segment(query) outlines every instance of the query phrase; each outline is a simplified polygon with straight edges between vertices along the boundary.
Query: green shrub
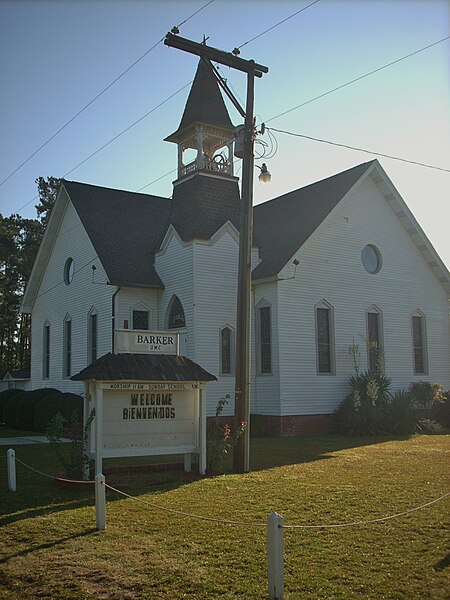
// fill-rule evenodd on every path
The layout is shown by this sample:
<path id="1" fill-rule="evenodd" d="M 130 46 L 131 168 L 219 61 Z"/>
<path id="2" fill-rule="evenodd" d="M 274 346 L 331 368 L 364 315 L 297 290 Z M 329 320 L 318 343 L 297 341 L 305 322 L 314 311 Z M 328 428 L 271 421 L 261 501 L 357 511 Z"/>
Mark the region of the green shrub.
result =
<path id="1" fill-rule="evenodd" d="M 431 413 L 432 418 L 436 421 L 443 427 L 450 430 L 450 390 L 441 394 L 440 400 L 435 402 L 432 408 Z"/>
<path id="2" fill-rule="evenodd" d="M 20 391 L 22 392 L 19 394 L 12 395 L 6 403 L 3 410 L 3 420 L 6 427 L 16 429 L 14 428 L 18 428 L 17 423 L 16 415 L 18 402 L 22 397 L 23 395 L 29 392 Z"/>
<path id="3" fill-rule="evenodd" d="M 423 408 L 431 408 L 435 403 L 443 401 L 443 388 L 441 384 L 428 382 L 429 381 L 420 381 L 418 382 L 411 383 L 409 390 L 415 401 L 417 406 Z"/>
<path id="4" fill-rule="evenodd" d="M 89 458 L 86 453 L 88 436 L 95 414 L 95 410 L 92 410 L 83 430 L 83 436 L 79 436 L 78 426 L 79 424 L 77 411 L 74 411 L 69 424 L 59 411 L 50 421 L 47 428 L 46 433 L 50 446 L 55 452 L 64 470 L 65 476 L 78 479 L 82 478 L 85 470 L 89 468 Z M 63 450 L 62 436 L 67 434 L 67 427 L 70 440 L 70 444 L 65 444 Z"/>
<path id="5" fill-rule="evenodd" d="M 34 407 L 35 401 L 34 396 L 32 391 L 27 391 L 22 394 L 17 400 L 16 407 L 16 427 L 19 429 L 31 430 L 34 429 Z"/>
<path id="6" fill-rule="evenodd" d="M 52 388 L 40 388 L 35 390 L 26 392 L 18 399 L 16 411 L 16 418 L 17 428 L 31 430 L 35 429 L 34 424 L 34 412 L 36 404 L 43 398 L 47 397 L 56 391 Z"/>
<path id="7" fill-rule="evenodd" d="M 391 380 L 383 374 L 377 373 L 363 372 L 351 377 L 349 381 L 352 391 L 341 403 L 335 413 L 335 421 L 337 432 L 346 435 L 370 435 L 385 434 L 389 432 L 387 423 L 388 419 L 388 409 L 390 401 L 390 390 Z"/>
<path id="8" fill-rule="evenodd" d="M 56 393 L 51 394 L 41 399 L 36 403 L 34 411 L 34 427 L 37 431 L 45 433 L 50 422 L 59 412 L 67 424 L 73 420 L 73 413 L 75 412 L 78 423 L 82 423 L 83 407 L 83 398 L 79 395 L 68 392 L 64 393 L 56 391 Z"/>
<path id="9" fill-rule="evenodd" d="M 4 408 L 6 404 L 11 398 L 21 396 L 23 392 L 23 390 L 17 389 L 8 389 L 0 393 L 0 423 L 3 423 L 3 414 Z"/>
<path id="10" fill-rule="evenodd" d="M 242 422 L 238 428 L 233 431 L 232 428 L 221 420 L 221 415 L 226 404 L 228 403 L 229 395 L 220 399 L 216 408 L 215 418 L 208 421 L 206 433 L 207 443 L 207 471 L 211 473 L 223 472 L 224 464 L 226 458 L 232 451 L 238 440 L 243 435 L 247 422 Z"/>
<path id="11" fill-rule="evenodd" d="M 416 431 L 420 416 L 415 407 L 415 403 L 414 399 L 409 392 L 403 391 L 397 391 L 392 397 L 387 408 L 386 417 L 386 427 L 389 433 L 396 435 L 410 435 Z"/>

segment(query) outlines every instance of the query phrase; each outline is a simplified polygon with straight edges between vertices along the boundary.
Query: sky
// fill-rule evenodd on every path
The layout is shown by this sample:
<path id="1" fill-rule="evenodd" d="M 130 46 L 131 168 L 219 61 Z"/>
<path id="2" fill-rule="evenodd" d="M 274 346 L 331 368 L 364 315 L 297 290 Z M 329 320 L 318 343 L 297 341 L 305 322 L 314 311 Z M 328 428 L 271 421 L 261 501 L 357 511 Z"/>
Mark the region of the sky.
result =
<path id="1" fill-rule="evenodd" d="M 255 205 L 377 157 L 447 267 L 450 263 L 450 4 L 448 0 L 164 0 L 0 0 L 0 183 L 0 214 L 19 213 L 28 218 L 36 218 L 37 177 L 55 176 L 91 184 L 170 197 L 177 163 L 176 145 L 162 141 L 178 127 L 198 61 L 196 56 L 166 46 L 160 41 L 174 25 L 180 25 L 180 36 L 199 42 L 206 36 L 208 45 L 227 51 L 240 46 L 241 56 L 267 66 L 270 71 L 255 83 L 255 111 L 258 129 L 264 121 L 265 126 L 440 167 L 443 171 L 275 132 L 258 137 L 257 157 L 265 143 L 273 158 L 256 159 L 257 165 L 265 161 L 272 175 L 271 184 L 260 184 L 255 171 L 254 201 Z M 243 73 L 221 66 L 221 72 L 241 104 L 245 105 L 246 79 Z M 242 121 L 236 110 L 229 105 L 230 118 L 237 125 Z"/>

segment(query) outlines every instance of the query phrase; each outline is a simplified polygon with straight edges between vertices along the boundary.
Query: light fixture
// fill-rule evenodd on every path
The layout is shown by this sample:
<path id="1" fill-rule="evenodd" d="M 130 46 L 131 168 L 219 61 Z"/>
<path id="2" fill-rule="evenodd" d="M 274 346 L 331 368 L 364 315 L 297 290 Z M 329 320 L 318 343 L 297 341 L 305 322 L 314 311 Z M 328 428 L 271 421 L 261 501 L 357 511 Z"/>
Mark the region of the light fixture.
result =
<path id="1" fill-rule="evenodd" d="M 269 183 L 271 180 L 271 175 L 267 168 L 266 164 L 264 162 L 261 166 L 257 165 L 256 165 L 260 170 L 261 171 L 258 177 L 259 181 L 262 183 Z"/>

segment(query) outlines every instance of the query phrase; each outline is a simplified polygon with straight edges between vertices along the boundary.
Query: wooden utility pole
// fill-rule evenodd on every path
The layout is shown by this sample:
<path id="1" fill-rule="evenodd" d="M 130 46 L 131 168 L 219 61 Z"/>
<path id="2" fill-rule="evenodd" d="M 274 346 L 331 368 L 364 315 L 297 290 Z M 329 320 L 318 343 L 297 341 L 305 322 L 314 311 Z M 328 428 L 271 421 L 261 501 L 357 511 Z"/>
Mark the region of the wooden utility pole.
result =
<path id="1" fill-rule="evenodd" d="M 240 427 L 243 422 L 248 423 L 234 450 L 234 472 L 241 473 L 249 470 L 250 416 L 250 371 L 251 349 L 251 262 L 253 219 L 253 181 L 254 159 L 253 149 L 254 143 L 254 77 L 259 77 L 268 72 L 268 68 L 251 60 L 245 60 L 233 54 L 186 39 L 172 33 L 167 33 L 164 44 L 199 56 L 208 62 L 219 83 L 244 119 L 244 146 L 242 176 L 241 205 L 239 249 L 239 260 L 236 337 L 235 410 L 235 426 Z M 247 88 L 246 109 L 244 110 L 224 81 L 217 74 L 210 60 L 247 73 Z"/>

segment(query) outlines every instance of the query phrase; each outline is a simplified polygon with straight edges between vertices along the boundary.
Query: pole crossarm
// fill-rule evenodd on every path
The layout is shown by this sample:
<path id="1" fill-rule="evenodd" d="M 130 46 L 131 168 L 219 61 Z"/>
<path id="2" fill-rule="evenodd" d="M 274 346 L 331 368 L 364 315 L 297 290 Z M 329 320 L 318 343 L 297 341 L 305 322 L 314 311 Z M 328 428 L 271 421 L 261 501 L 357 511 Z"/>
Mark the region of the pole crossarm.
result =
<path id="1" fill-rule="evenodd" d="M 230 67 L 253 75 L 260 78 L 263 74 L 268 72 L 268 67 L 256 63 L 252 60 L 246 60 L 235 56 L 231 53 L 208 46 L 204 44 L 192 41 L 169 32 L 165 37 L 164 44 L 196 55 L 206 59 L 214 61 Z"/>

